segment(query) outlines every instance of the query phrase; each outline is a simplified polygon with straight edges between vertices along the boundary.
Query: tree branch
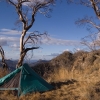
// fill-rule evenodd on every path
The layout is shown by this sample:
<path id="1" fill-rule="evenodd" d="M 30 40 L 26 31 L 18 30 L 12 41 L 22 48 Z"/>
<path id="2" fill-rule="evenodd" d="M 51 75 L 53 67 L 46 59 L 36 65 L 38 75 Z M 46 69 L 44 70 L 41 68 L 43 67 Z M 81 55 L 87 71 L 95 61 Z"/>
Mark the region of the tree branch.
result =
<path id="1" fill-rule="evenodd" d="M 7 2 L 12 4 L 12 5 L 16 7 L 16 4 L 10 0 L 7 0 Z"/>
<path id="2" fill-rule="evenodd" d="M 27 25 L 27 21 L 25 20 L 23 15 L 22 12 L 21 7 L 23 6 L 20 4 L 19 3 L 16 7 L 17 12 L 19 16 L 19 17 L 23 24 L 23 28 L 26 29 Z"/>
<path id="3" fill-rule="evenodd" d="M 74 23 L 80 25 L 89 24 L 93 26 L 91 27 L 93 27 L 100 31 L 100 25 L 98 25 L 94 22 L 92 17 L 88 18 L 90 17 L 84 17 L 83 19 L 79 19 Z"/>
<path id="4" fill-rule="evenodd" d="M 97 4 L 100 3 L 100 1 L 98 2 L 97 2 L 94 0 L 90 0 L 92 6 L 94 10 L 96 15 L 97 15 L 98 19 L 100 19 L 100 11 L 98 10 L 100 10 Z"/>
<path id="5" fill-rule="evenodd" d="M 25 47 L 25 44 L 27 44 L 29 39 L 35 44 L 36 44 L 35 41 L 35 40 L 38 41 L 40 37 L 41 38 L 43 36 L 47 36 L 47 33 L 45 33 L 41 34 L 37 31 L 34 32 L 29 34 L 29 35 L 26 39 L 23 44 Z"/>
<path id="6" fill-rule="evenodd" d="M 33 47 L 29 48 L 26 48 L 24 52 L 26 52 L 26 54 L 29 50 L 38 49 L 40 47 Z"/>
<path id="7" fill-rule="evenodd" d="M 97 33 L 93 34 L 91 34 L 87 36 L 86 35 L 83 39 L 82 37 L 81 44 L 82 44 L 86 46 L 91 50 L 94 51 L 98 49 L 100 49 L 100 41 L 97 37 L 100 35 Z"/>
<path id="8" fill-rule="evenodd" d="M 32 26 L 35 20 L 34 18 L 37 11 L 42 8 L 45 7 L 45 6 L 50 4 L 54 2 L 54 0 L 50 0 L 47 2 L 39 3 L 38 1 L 35 6 L 34 5 L 32 15 L 31 22 L 27 27 L 26 29 L 29 30 Z"/>

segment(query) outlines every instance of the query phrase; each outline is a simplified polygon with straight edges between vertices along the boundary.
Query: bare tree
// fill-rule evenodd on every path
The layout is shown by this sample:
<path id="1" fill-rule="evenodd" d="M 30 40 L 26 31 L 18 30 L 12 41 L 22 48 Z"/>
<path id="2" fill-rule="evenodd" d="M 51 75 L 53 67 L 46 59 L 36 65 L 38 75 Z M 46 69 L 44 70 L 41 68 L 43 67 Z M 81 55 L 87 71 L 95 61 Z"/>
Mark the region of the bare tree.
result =
<path id="1" fill-rule="evenodd" d="M 3 69 L 7 69 L 6 70 L 8 69 L 7 63 L 5 61 L 5 54 L 3 49 L 1 45 L 0 48 L 0 52 L 2 59 L 2 63 Z"/>
<path id="2" fill-rule="evenodd" d="M 91 7 L 94 11 L 95 13 L 99 20 L 100 18 L 100 0 L 67 0 L 68 3 L 73 3 L 73 2 L 77 4 L 86 5 L 84 6 Z"/>
<path id="3" fill-rule="evenodd" d="M 70 3 L 75 2 L 73 3 L 84 5 L 93 9 L 95 14 L 96 14 L 97 17 L 100 21 L 100 0 L 68 0 L 66 1 Z M 100 31 L 100 24 L 97 24 L 93 19 L 93 17 L 86 17 L 88 16 L 84 17 L 83 19 L 78 19 L 78 21 L 76 21 L 76 24 L 83 24 L 87 23 L 92 25 L 92 26 L 96 28 Z"/>
<path id="4" fill-rule="evenodd" d="M 91 34 L 87 36 L 85 36 L 85 37 L 81 39 L 81 44 L 82 44 L 87 47 L 89 47 L 87 48 L 91 51 L 94 51 L 100 49 L 100 36 L 99 38 L 100 33 L 94 33 L 96 34 Z"/>
<path id="5" fill-rule="evenodd" d="M 30 34 L 26 39 L 25 37 L 28 31 L 33 25 L 35 21 L 35 17 L 38 11 L 43 14 L 48 17 L 47 14 L 48 16 L 48 12 L 52 9 L 50 9 L 50 4 L 51 6 L 54 2 L 54 0 L 7 0 L 7 2 L 14 6 L 16 9 L 16 11 L 19 17 L 19 20 L 22 24 L 22 31 L 20 39 L 20 57 L 18 62 L 17 67 L 20 67 L 22 64 L 25 56 L 28 51 L 31 50 L 37 49 L 40 48 L 36 46 L 28 47 L 30 48 L 25 47 L 29 40 L 31 40 L 32 43 L 35 44 L 39 37 L 40 37 L 45 34 L 47 33 L 41 34 L 37 32 L 30 33 Z M 29 16 L 30 14 L 30 18 Z"/>
<path id="6" fill-rule="evenodd" d="M 100 18 L 100 0 L 88 0 L 91 2 L 87 2 L 87 7 L 88 5 L 93 8 L 93 9 L 95 13 L 99 20 Z M 85 2 L 82 3 L 86 4 Z M 83 0 L 81 0 L 81 1 L 82 1 Z"/>
<path id="7" fill-rule="evenodd" d="M 92 27 L 93 28 L 97 29 L 97 31 L 99 31 L 94 34 L 89 35 L 83 38 L 82 37 L 82 42 L 81 43 L 86 46 L 91 50 L 93 51 L 97 49 L 100 49 L 100 38 L 98 39 L 96 38 L 100 35 L 97 33 L 100 33 L 100 23 L 99 25 L 100 17 L 100 0 L 66 0 L 70 3 L 74 3 L 83 5 L 87 7 L 89 7 L 93 9 L 95 14 L 97 17 L 97 19 L 94 19 L 93 16 L 87 17 L 89 16 L 85 16 L 85 17 L 80 19 L 80 18 L 74 23 L 80 25 L 78 26 L 83 25 L 87 25 L 87 29 L 91 32 Z"/>
<path id="8" fill-rule="evenodd" d="M 93 32 L 90 30 L 94 28 L 97 29 L 97 31 L 100 31 L 100 24 L 98 24 L 98 21 L 94 20 L 95 19 L 91 16 L 92 17 L 85 16 L 85 17 L 81 19 L 79 17 L 78 20 L 74 23 L 80 26 L 82 25 L 86 25 L 87 26 L 87 30 L 91 32 Z"/>

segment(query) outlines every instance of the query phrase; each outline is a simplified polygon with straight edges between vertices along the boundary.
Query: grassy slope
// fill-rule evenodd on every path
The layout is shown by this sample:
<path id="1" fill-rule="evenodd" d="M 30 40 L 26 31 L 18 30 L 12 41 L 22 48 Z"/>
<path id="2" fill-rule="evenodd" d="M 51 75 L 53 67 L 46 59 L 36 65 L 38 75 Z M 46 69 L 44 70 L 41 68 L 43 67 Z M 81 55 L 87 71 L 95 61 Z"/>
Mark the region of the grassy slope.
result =
<path id="1" fill-rule="evenodd" d="M 79 52 L 74 54 L 73 56 L 75 59 L 66 61 L 67 57 L 69 57 L 68 55 L 64 56 L 60 55 L 60 56 L 54 59 L 51 61 L 56 67 L 56 61 L 59 60 L 59 64 L 57 63 L 58 67 L 60 63 L 60 67 L 55 69 L 53 73 L 50 75 L 49 76 L 46 80 L 50 83 L 55 87 L 55 90 L 50 91 L 43 93 L 34 93 L 28 94 L 24 96 L 20 97 L 20 100 L 100 100 L 100 64 L 99 60 L 100 58 L 96 58 L 95 55 L 99 55 L 99 51 L 96 51 L 96 53 L 90 52 L 91 53 L 86 53 L 82 52 L 82 53 Z M 6 91 L 4 92 L 0 92 L 0 100 L 16 100 L 19 99 L 10 92 L 12 91 Z M 4 76 L 7 72 L 3 73 L 5 72 L 0 71 L 0 77 Z M 72 67 L 71 70 L 68 70 L 67 65 L 67 63 L 73 65 L 69 67 Z M 85 59 L 82 58 L 86 57 L 85 58 Z M 72 59 L 72 57 L 70 58 L 71 59 Z M 62 59 L 63 59 L 63 61 L 61 60 Z M 65 55 L 64 53 L 63 55 Z M 73 62 L 70 62 L 71 61 Z"/>

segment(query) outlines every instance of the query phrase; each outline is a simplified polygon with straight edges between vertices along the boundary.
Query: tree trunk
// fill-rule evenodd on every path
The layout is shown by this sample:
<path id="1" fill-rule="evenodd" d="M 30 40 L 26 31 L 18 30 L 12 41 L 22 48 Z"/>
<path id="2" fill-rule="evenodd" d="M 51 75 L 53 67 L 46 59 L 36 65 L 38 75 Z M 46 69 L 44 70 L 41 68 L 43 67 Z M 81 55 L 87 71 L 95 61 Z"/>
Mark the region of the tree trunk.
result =
<path id="1" fill-rule="evenodd" d="M 3 69 L 7 69 L 6 70 L 8 69 L 7 63 L 6 63 L 4 58 L 2 58 L 2 65 Z"/>
<path id="2" fill-rule="evenodd" d="M 23 64 L 24 58 L 26 54 L 26 52 L 24 52 L 20 54 L 20 57 L 16 66 L 16 68 L 18 68 L 22 66 Z"/>
<path id="3" fill-rule="evenodd" d="M 23 30 L 20 38 L 20 53 L 22 53 L 24 49 L 24 43 L 23 43 L 25 35 L 27 31 L 25 30 Z"/>
<path id="4" fill-rule="evenodd" d="M 20 38 L 20 57 L 16 66 L 16 68 L 20 68 L 18 67 L 22 66 L 24 59 L 24 58 L 26 54 L 25 50 L 23 49 L 25 49 L 23 44 L 25 33 L 26 35 L 26 30 L 23 30 Z"/>
<path id="5" fill-rule="evenodd" d="M 2 65 L 3 69 L 7 69 L 6 70 L 8 69 L 7 63 L 5 61 L 5 56 L 3 48 L 0 46 L 0 52 L 2 59 Z"/>

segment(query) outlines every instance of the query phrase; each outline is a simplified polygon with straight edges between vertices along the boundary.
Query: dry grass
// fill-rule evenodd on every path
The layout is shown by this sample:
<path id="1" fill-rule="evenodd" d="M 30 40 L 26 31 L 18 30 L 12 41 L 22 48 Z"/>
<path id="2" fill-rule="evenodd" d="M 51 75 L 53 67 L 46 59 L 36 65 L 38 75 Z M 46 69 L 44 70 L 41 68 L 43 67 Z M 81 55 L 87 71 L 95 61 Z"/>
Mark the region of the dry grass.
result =
<path id="1" fill-rule="evenodd" d="M 5 70 L 2 68 L 0 68 L 0 78 L 8 74 L 10 72 L 6 70 Z"/>
<path id="2" fill-rule="evenodd" d="M 71 69 L 72 70 L 67 70 L 69 69 L 65 67 L 67 66 L 63 66 L 63 65 L 58 68 L 55 68 L 54 73 L 53 71 L 51 75 L 45 80 L 47 81 L 56 88 L 54 90 L 42 93 L 31 93 L 20 97 L 19 100 L 100 100 L 100 65 L 99 61 L 100 58 L 97 59 L 96 58 L 92 65 L 90 65 L 86 64 L 87 60 L 86 60 L 83 62 L 77 59 L 75 60 L 74 64 Z M 3 91 L 5 92 L 0 92 L 0 100 L 18 100 L 17 96 L 15 96 L 10 92 L 12 91 Z M 83 64 L 85 64 L 82 69 L 76 68 L 78 65 L 79 62 L 79 66 Z M 0 70 L 0 77 L 4 75 L 8 73 L 6 71 L 5 74 Z M 87 57 L 86 54 L 85 56 Z M 80 56 L 79 58 L 81 59 Z M 89 57 L 88 58 L 89 60 Z"/>
<path id="3" fill-rule="evenodd" d="M 18 99 L 21 100 L 100 100 L 99 90 L 97 92 L 96 89 L 99 89 L 99 84 L 97 88 L 97 83 L 100 84 L 100 68 L 95 66 L 90 67 L 92 68 L 88 68 L 81 71 L 79 70 L 74 70 L 76 69 L 69 71 L 64 67 L 59 68 L 61 69 L 54 70 L 56 71 L 46 80 L 50 83 L 55 86 L 55 90 L 50 91 L 42 93 L 34 93 L 28 94 L 24 96 L 22 96 Z M 12 91 L 7 91 L 3 92 L 0 92 L 0 100 L 9 100 L 10 97 L 10 100 L 18 100 L 17 96 L 15 96 L 10 92 Z M 0 74 L 1 76 L 1 72 Z"/>

